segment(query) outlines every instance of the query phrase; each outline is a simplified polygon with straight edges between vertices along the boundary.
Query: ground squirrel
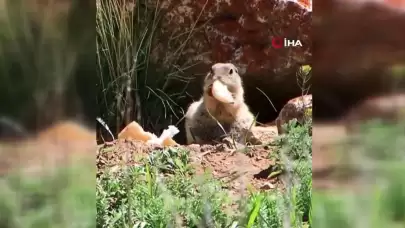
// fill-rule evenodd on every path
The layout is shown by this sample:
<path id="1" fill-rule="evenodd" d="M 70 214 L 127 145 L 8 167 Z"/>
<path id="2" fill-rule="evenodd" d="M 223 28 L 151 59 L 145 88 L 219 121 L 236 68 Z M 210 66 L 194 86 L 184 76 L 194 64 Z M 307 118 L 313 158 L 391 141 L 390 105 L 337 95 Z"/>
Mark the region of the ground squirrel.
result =
<path id="1" fill-rule="evenodd" d="M 204 79 L 203 92 L 203 96 L 197 101 L 192 103 L 189 107 L 185 115 L 185 126 L 187 141 L 188 144 L 196 143 L 199 144 L 208 144 L 216 142 L 223 142 L 230 146 L 239 146 L 248 142 L 255 144 L 258 143 L 256 138 L 253 135 L 250 129 L 253 127 L 255 119 L 253 115 L 250 111 L 244 100 L 244 92 L 241 78 L 236 67 L 230 63 L 217 63 L 212 66 L 210 71 Z M 215 81 L 220 81 L 232 96 L 232 102 L 226 103 L 220 101 L 213 96 L 213 85 Z"/>

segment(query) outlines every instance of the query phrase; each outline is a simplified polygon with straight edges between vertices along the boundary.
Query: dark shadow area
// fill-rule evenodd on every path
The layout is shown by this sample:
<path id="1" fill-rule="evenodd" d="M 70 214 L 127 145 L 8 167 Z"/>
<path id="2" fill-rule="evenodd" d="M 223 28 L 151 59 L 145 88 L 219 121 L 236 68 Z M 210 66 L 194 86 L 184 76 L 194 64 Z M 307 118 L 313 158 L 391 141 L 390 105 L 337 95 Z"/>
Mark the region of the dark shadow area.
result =
<path id="1" fill-rule="evenodd" d="M 43 4 L 37 1 L 8 0 L 4 2 L 7 12 L 3 17 L 9 17 L 9 22 L 5 19 L 0 22 L 1 38 L 0 77 L 0 116 L 9 117 L 27 129 L 30 133 L 34 133 L 62 119 L 72 119 L 77 120 L 90 127 L 94 127 L 94 121 L 97 111 L 95 97 L 97 79 L 95 69 L 95 57 L 96 49 L 94 44 L 95 36 L 94 24 L 95 8 L 94 1 L 71 1 L 65 5 L 63 1 L 57 2 L 52 5 Z M 50 17 L 53 23 L 44 24 Z"/>
<path id="2" fill-rule="evenodd" d="M 254 178 L 259 179 L 267 179 L 268 177 L 271 173 L 272 171 L 273 173 L 273 169 L 271 165 L 269 168 L 263 170 L 258 173 L 253 175 Z"/>

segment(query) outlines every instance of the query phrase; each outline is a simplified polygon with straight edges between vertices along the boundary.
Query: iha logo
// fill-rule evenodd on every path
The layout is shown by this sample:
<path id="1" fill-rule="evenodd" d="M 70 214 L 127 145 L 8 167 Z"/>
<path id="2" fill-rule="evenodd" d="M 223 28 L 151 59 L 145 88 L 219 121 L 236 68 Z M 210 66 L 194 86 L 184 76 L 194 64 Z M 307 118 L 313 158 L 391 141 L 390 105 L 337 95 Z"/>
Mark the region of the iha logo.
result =
<path id="1" fill-rule="evenodd" d="M 271 43 L 273 48 L 278 49 L 285 47 L 302 47 L 302 44 L 300 40 L 293 40 L 284 38 L 276 37 L 271 39 Z"/>

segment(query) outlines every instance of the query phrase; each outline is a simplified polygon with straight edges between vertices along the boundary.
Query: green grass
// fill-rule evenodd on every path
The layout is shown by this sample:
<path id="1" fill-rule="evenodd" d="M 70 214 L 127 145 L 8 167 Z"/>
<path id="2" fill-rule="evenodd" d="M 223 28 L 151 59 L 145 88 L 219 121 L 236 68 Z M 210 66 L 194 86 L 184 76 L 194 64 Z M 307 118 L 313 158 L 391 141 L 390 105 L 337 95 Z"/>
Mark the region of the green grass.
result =
<path id="1" fill-rule="evenodd" d="M 89 19 L 91 11 L 87 10 L 85 15 L 77 16 L 78 12 L 88 9 L 87 5 L 77 0 L 69 1 L 70 10 L 62 11 L 64 13 L 54 13 L 59 11 L 60 4 L 46 8 L 40 6 L 37 12 L 30 7 L 35 7 L 37 3 L 30 3 L 20 0 L 2 0 L 2 14 L 0 18 L 0 102 L 0 115 L 8 116 L 31 128 L 42 127 L 54 119 L 63 118 L 67 116 L 77 116 L 77 113 L 95 116 L 95 102 L 94 95 L 88 96 L 97 92 L 93 89 L 97 78 L 94 72 L 95 51 L 94 40 L 94 33 L 87 28 L 88 20 L 94 27 L 93 16 Z"/>
<path id="2" fill-rule="evenodd" d="M 96 214 L 94 191 L 95 179 L 95 167 L 87 162 L 82 163 L 80 162 L 73 166 L 69 166 L 55 170 L 45 170 L 43 175 L 24 173 L 26 174 L 15 172 L 1 178 L 0 181 L 0 222 L 3 227 L 17 228 L 38 227 L 48 228 L 67 227 L 94 227 L 96 224 L 95 218 Z"/>
<path id="3" fill-rule="evenodd" d="M 202 176 L 196 176 L 191 165 L 188 151 L 180 148 L 169 148 L 162 150 L 154 151 L 144 162 L 141 166 L 123 168 L 119 171 L 106 171 L 97 181 L 97 221 L 98 227 L 265 227 L 284 227 L 287 223 L 294 227 L 302 227 L 308 224 L 308 220 L 311 203 L 311 192 L 312 188 L 311 175 L 311 159 L 307 156 L 302 156 L 298 158 L 290 158 L 290 154 L 279 152 L 289 158 L 288 165 L 282 165 L 286 171 L 282 176 L 287 184 L 286 190 L 272 190 L 265 192 L 259 192 L 255 190 L 250 190 L 248 196 L 238 200 L 229 197 L 229 193 L 220 181 L 216 180 L 208 173 Z M 296 134 L 290 134 L 285 137 L 288 141 L 297 134 L 308 134 L 307 126 L 293 128 L 292 132 Z M 307 141 L 303 144 L 298 140 L 294 142 L 303 146 L 309 145 Z M 310 147 L 305 147 L 309 150 L 304 152 L 311 154 Z M 280 143 L 280 148 L 288 148 Z"/>
<path id="4" fill-rule="evenodd" d="M 106 175 L 98 181 L 99 190 L 97 202 L 104 201 L 98 207 L 99 213 L 109 213 L 99 220 L 106 227 L 124 227 L 142 224 L 146 227 L 313 227 L 403 227 L 405 223 L 405 180 L 402 147 L 392 145 L 405 137 L 400 133 L 404 126 L 382 126 L 374 123 L 367 128 L 356 141 L 346 145 L 344 148 L 352 153 L 368 150 L 362 161 L 363 165 L 354 161 L 350 163 L 361 174 L 366 174 L 362 177 L 363 191 L 359 192 L 352 189 L 323 191 L 319 190 L 312 191 L 311 145 L 304 139 L 310 139 L 306 126 L 297 126 L 293 121 L 288 124 L 289 133 L 275 142 L 276 151 L 270 158 L 278 160 L 278 168 L 282 170 L 281 178 L 286 182 L 286 191 L 274 190 L 266 192 L 251 191 L 247 196 L 239 200 L 229 198 L 225 189 L 221 188 L 221 183 L 214 179 L 208 174 L 203 177 L 193 176 L 193 169 L 188 165 L 187 152 L 183 150 L 171 149 L 153 153 L 154 161 L 145 162 L 145 165 L 134 168 L 126 168 L 121 172 Z M 123 198 L 127 203 L 111 204 L 107 199 L 117 199 L 107 190 L 112 181 L 121 188 Z M 375 153 L 386 148 L 390 148 L 390 156 L 375 157 Z M 134 180 L 133 184 L 128 183 L 127 179 Z M 131 214 L 126 220 L 122 217 Z M 104 212 L 99 210 L 108 207 Z M 376 144 L 380 147 L 370 147 Z M 402 160 L 398 156 L 402 154 Z M 382 141 L 381 137 L 387 140 Z"/>
<path id="5" fill-rule="evenodd" d="M 49 105 L 48 95 L 60 96 L 61 100 L 73 76 L 72 72 L 75 68 L 75 62 L 78 54 L 69 42 L 65 38 L 67 35 L 68 20 L 57 20 L 53 23 L 34 17 L 22 1 L 15 1 L 5 0 L 6 8 L 3 12 L 7 12 L 0 18 L 0 53 L 0 103 L 4 105 L 0 109 L 0 113 L 23 119 L 29 117 L 23 116 L 26 112 L 23 110 L 33 110 L 42 109 Z M 35 112 L 30 115 L 38 114 Z"/>
<path id="6" fill-rule="evenodd" d="M 93 166 L 77 164 L 43 176 L 15 174 L 2 177 L 0 187 L 0 222 L 6 227 L 183 227 L 303 227 L 307 226 L 316 227 L 403 227 L 405 223 L 405 180 L 403 160 L 400 160 L 401 148 L 393 147 L 392 142 L 399 141 L 405 137 L 398 132 L 403 126 L 379 126 L 378 130 L 369 130 L 345 148 L 353 153 L 365 148 L 370 152 L 376 153 L 384 142 L 389 144 L 392 156 L 386 155 L 382 158 L 369 153 L 367 165 L 351 162 L 357 169 L 364 170 L 363 184 L 366 188 L 363 192 L 338 190 L 330 191 L 311 191 L 312 182 L 309 155 L 305 153 L 295 158 L 296 152 L 289 144 L 301 144 L 303 148 L 310 148 L 300 140 L 305 137 L 298 132 L 306 132 L 297 126 L 275 145 L 277 149 L 275 155 L 279 162 L 282 170 L 290 171 L 280 177 L 288 183 L 286 191 L 272 190 L 264 193 L 251 190 L 249 194 L 239 200 L 232 199 L 220 181 L 212 178 L 210 174 L 195 176 L 188 152 L 180 148 L 167 148 L 161 151 L 154 151 L 140 166 L 124 167 L 118 172 L 106 172 L 96 180 Z M 372 147 L 371 142 L 378 143 L 380 147 Z M 94 194 L 96 184 L 96 199 Z"/>
<path id="7" fill-rule="evenodd" d="M 183 105 L 189 98 L 185 92 L 188 84 L 193 78 L 185 72 L 195 64 L 183 54 L 188 43 L 199 28 L 194 24 L 189 28 L 184 28 L 184 33 L 176 34 L 166 30 L 161 26 L 165 13 L 160 8 L 161 2 L 157 1 L 154 3 L 144 0 L 137 1 L 137 4 L 123 3 L 119 1 L 97 0 L 97 9 L 96 25 L 97 37 L 97 60 L 99 80 L 99 90 L 98 103 L 102 117 L 108 125 L 113 127 L 113 132 L 118 131 L 120 127 L 134 120 L 141 124 L 146 129 L 153 132 L 160 132 L 170 124 L 176 123 L 184 116 Z"/>
<path id="8" fill-rule="evenodd" d="M 279 163 L 288 184 L 285 192 L 276 190 L 263 193 L 252 191 L 248 197 L 238 202 L 232 201 L 220 182 L 216 180 L 209 174 L 203 177 L 193 175 L 194 170 L 190 164 L 187 151 L 173 148 L 161 151 L 154 151 L 140 167 L 128 167 L 113 173 L 107 171 L 98 179 L 97 188 L 98 227 L 237 227 L 282 227 L 286 223 L 298 228 L 307 223 L 303 218 L 307 219 L 310 209 L 311 193 L 311 164 L 309 156 L 291 157 L 288 151 L 279 152 L 281 158 L 289 160 Z M 142 0 L 129 7 L 116 1 L 99 0 L 96 22 L 97 40 L 97 53 L 100 82 L 99 106 L 108 125 L 115 127 L 117 132 L 124 123 L 135 120 L 148 131 L 159 132 L 168 125 L 175 123 L 183 116 L 184 112 L 180 103 L 186 104 L 185 89 L 191 77 L 185 77 L 185 71 L 193 64 L 183 54 L 186 45 L 198 29 L 193 22 L 190 28 L 185 28 L 185 34 L 170 34 L 160 26 L 165 12 L 160 10 L 159 0 L 154 5 Z M 296 147 L 311 145 L 311 137 L 306 137 L 304 145 L 296 139 Z M 159 47 L 164 47 L 163 53 L 159 53 Z M 296 134 L 309 134 L 305 130 Z M 302 87 L 308 82 L 303 79 Z M 175 90 L 170 85 L 176 83 Z M 234 204 L 240 206 L 236 210 Z"/>
<path id="9" fill-rule="evenodd" d="M 404 122 L 397 125 L 382 125 L 380 122 L 372 121 L 363 125 L 363 130 L 355 137 L 351 137 L 349 142 L 342 142 L 342 150 L 345 162 L 345 167 L 351 167 L 352 171 L 360 173 L 360 182 L 356 185 L 362 185 L 363 189 L 362 191 L 357 190 L 337 191 L 326 192 L 322 191 L 314 191 L 312 219 L 314 227 L 394 227 L 404 227 L 405 223 L 405 159 L 403 146 L 405 137 L 404 130 Z"/>

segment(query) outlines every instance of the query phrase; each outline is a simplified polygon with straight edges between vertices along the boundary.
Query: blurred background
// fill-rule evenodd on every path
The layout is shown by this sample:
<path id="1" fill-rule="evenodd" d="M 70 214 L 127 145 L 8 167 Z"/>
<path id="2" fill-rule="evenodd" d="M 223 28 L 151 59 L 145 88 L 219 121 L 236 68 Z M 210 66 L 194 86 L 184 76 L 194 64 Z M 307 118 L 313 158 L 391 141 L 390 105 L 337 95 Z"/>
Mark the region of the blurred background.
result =
<path id="1" fill-rule="evenodd" d="M 313 131 L 313 214 L 314 227 L 402 227 L 405 222 L 405 208 L 403 203 L 405 199 L 404 177 L 405 139 L 404 111 L 405 107 L 404 81 L 405 77 L 405 44 L 403 40 L 405 36 L 405 1 L 314 1 L 313 28 L 313 84 L 314 104 L 313 116 L 314 120 Z"/>
<path id="2" fill-rule="evenodd" d="M 1 64 L 0 113 L 4 116 L 9 116 L 33 132 L 41 130 L 59 119 L 70 118 L 76 118 L 92 126 L 97 112 L 95 105 L 96 97 L 87 95 L 93 90 L 96 95 L 95 84 L 95 47 L 89 43 L 94 43 L 95 34 L 88 29 L 94 22 L 86 21 L 81 15 L 85 9 L 91 7 L 89 3 L 62 0 L 58 1 L 12 1 L 2 0 L 1 29 Z M 93 10 L 95 16 L 95 5 Z"/>
<path id="3" fill-rule="evenodd" d="M 320 95 L 314 98 L 318 108 L 314 114 L 317 119 L 339 118 L 347 109 L 366 97 L 400 91 L 404 90 L 404 67 L 405 43 L 403 43 L 405 14 L 393 5 L 389 5 L 389 1 L 382 3 L 374 1 L 331 1 L 314 1 L 314 7 L 318 8 L 313 17 L 313 29 L 314 92 Z"/>
<path id="4" fill-rule="evenodd" d="M 2 227 L 94 227 L 96 210 L 94 193 L 96 169 L 94 160 L 95 142 L 95 119 L 97 111 L 96 100 L 96 56 L 94 19 L 96 5 L 91 1 L 59 0 L 55 1 L 25 0 L 0 0 L 0 160 L 0 223 Z"/>
<path id="5" fill-rule="evenodd" d="M 58 177 L 34 178 L 30 172 L 38 168 L 59 166 L 72 157 L 84 160 L 82 155 L 94 155 L 96 132 L 108 141 L 110 136 L 103 127 L 95 124 L 94 118 L 99 114 L 115 134 L 133 118 L 152 132 L 160 132 L 170 123 L 180 123 L 186 105 L 201 94 L 200 84 L 208 66 L 214 62 L 232 60 L 239 66 L 245 82 L 248 103 L 262 124 L 272 122 L 288 99 L 301 95 L 302 89 L 295 83 L 297 69 L 304 64 L 312 64 L 313 72 L 310 93 L 314 93 L 313 160 L 313 225 L 318 227 L 402 227 L 405 222 L 404 118 L 405 42 L 405 15 L 402 1 L 342 1 L 322 0 L 314 1 L 314 13 L 304 13 L 296 4 L 288 3 L 282 8 L 276 7 L 273 1 L 256 1 L 250 5 L 238 4 L 222 4 L 219 8 L 210 1 L 195 1 L 192 7 L 179 1 L 171 1 L 159 8 L 166 16 L 160 19 L 154 11 L 141 10 L 151 6 L 148 1 L 139 0 L 137 5 L 130 1 L 124 10 L 114 12 L 118 21 L 136 13 L 138 19 L 127 29 L 119 29 L 116 21 L 98 16 L 95 27 L 96 3 L 89 1 L 57 0 L 0 0 L 0 135 L 3 142 L 0 147 L 0 169 L 3 178 L 0 187 L 0 223 L 10 227 L 70 227 L 72 221 L 77 221 L 76 227 L 93 226 L 95 214 L 94 201 L 95 166 L 67 166 Z M 275 34 L 303 41 L 304 49 L 274 51 L 270 50 L 271 36 Z M 121 37 L 122 43 L 115 43 L 108 39 L 107 33 Z M 130 33 L 138 37 L 139 43 L 133 43 L 127 38 Z M 12 169 L 25 174 L 5 176 Z M 48 208 L 49 198 L 57 207 Z M 185 136 L 180 134 L 176 140 L 181 143 Z M 73 151 L 81 156 L 67 156 Z M 126 90 L 131 84 L 136 90 Z M 243 24 L 237 20 L 243 15 Z M 266 22 L 257 24 L 257 18 Z M 269 96 L 275 108 L 269 105 Z M 105 52 L 113 48 L 115 53 Z M 162 27 L 155 29 L 161 21 Z M 129 46 L 130 52 L 123 51 Z"/>

